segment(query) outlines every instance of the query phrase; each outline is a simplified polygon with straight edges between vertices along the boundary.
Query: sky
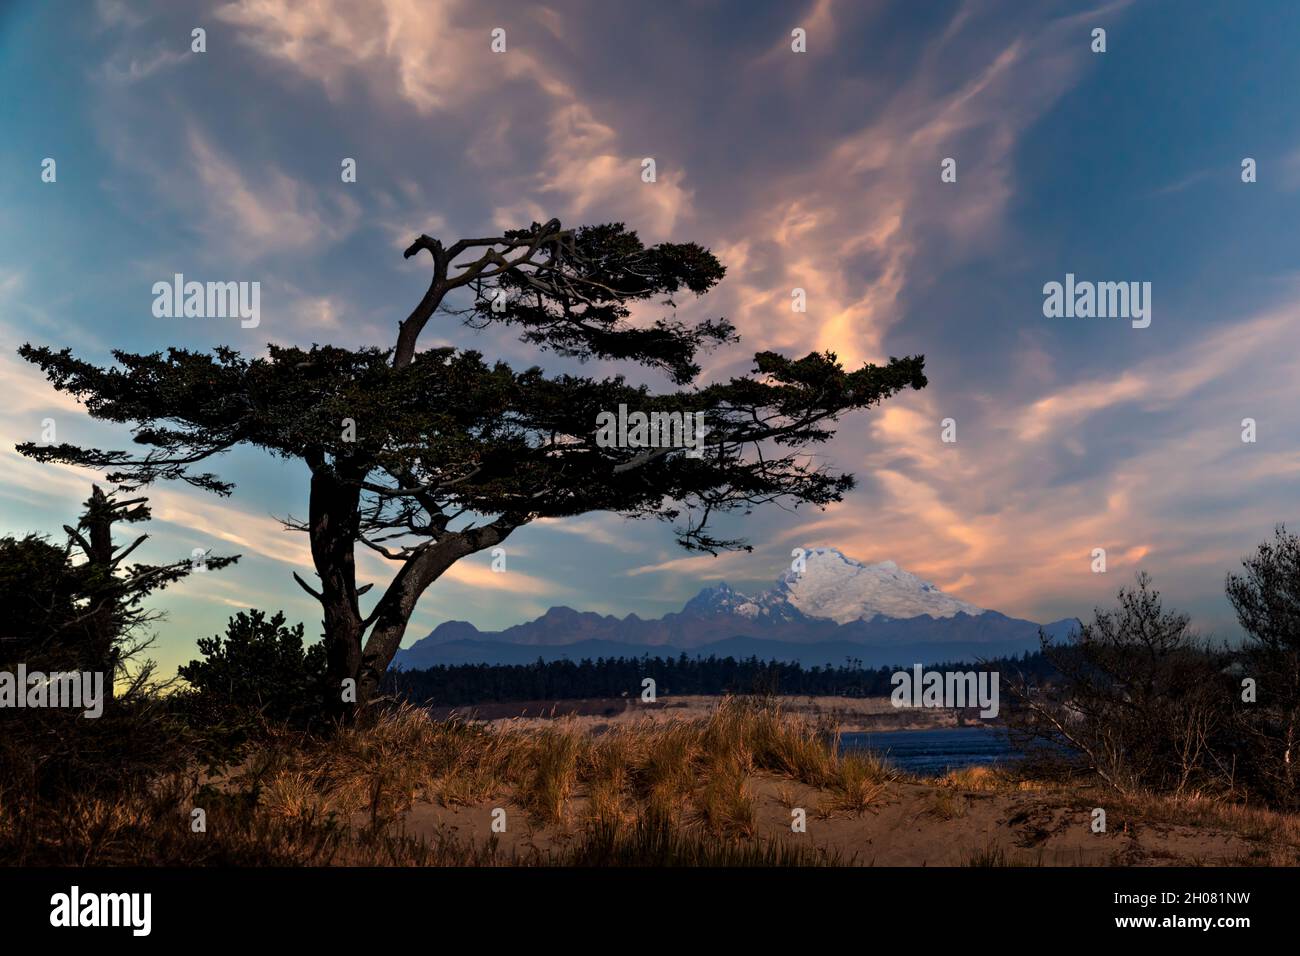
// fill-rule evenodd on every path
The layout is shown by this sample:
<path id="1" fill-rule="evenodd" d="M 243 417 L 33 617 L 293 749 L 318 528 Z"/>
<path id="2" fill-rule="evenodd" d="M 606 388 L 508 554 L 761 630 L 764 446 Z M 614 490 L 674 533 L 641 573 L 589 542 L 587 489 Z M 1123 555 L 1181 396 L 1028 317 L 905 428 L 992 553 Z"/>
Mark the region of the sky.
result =
<path id="1" fill-rule="evenodd" d="M 769 508 L 718 526 L 747 536 L 754 551 L 713 557 L 683 553 L 666 526 L 598 514 L 525 526 L 508 540 L 506 574 L 492 573 L 488 553 L 463 560 L 424 595 L 404 644 L 451 618 L 499 629 L 561 604 L 604 613 L 660 616 L 718 580 L 752 590 L 771 584 L 797 547 L 833 546 L 862 561 L 892 560 L 967 602 L 1036 621 L 1088 615 L 1141 570 L 1207 634 L 1230 637 L 1235 627 L 1222 582 L 1280 521 L 1297 524 L 1300 287 L 1294 234 L 1300 214 L 1299 6 L 1289 2 L 856 2 L 504 3 L 487 0 L 306 0 L 10 2 L 0 15 L 0 533 L 54 532 L 77 515 L 95 474 L 26 460 L 12 450 L 54 420 L 59 441 L 129 448 L 129 431 L 94 421 L 14 354 L 22 342 L 51 345 L 106 363 L 111 351 L 228 346 L 255 356 L 272 344 L 387 345 L 429 281 L 429 258 L 402 259 L 402 249 L 421 232 L 449 241 L 558 217 L 568 225 L 622 220 L 648 241 L 699 241 L 722 259 L 728 275 L 707 297 L 679 304 L 679 318 L 728 317 L 743 338 L 704 357 L 704 382 L 746 372 L 756 351 L 834 350 L 847 365 L 924 353 L 930 386 L 843 419 L 836 439 L 816 454 L 860 483 L 826 511 Z M 173 560 L 199 548 L 244 555 L 234 568 L 193 576 L 162 595 L 155 657 L 170 670 L 239 608 L 280 609 L 318 634 L 319 608 L 290 578 L 311 571 L 305 536 L 279 522 L 306 513 L 306 468 L 245 448 L 223 456 L 215 470 L 238 486 L 225 500 L 182 485 L 155 485 L 145 560 Z M 261 321 L 154 317 L 153 285 L 173 277 L 261 282 Z M 1044 315 L 1044 285 L 1079 280 L 1150 283 L 1151 322 Z M 520 367 L 568 368 L 503 331 L 475 332 L 444 316 L 428 326 L 420 345 L 471 347 Z M 385 581 L 393 568 L 369 551 L 359 558 L 361 580 Z M 596 363 L 583 370 L 669 386 L 645 372 Z M 792 312 L 792 289 L 806 290 L 807 312 Z M 356 160 L 357 182 L 342 182 L 343 159 Z M 657 181 L 642 182 L 643 158 L 655 159 Z M 1106 573 L 1094 572 L 1093 549 L 1106 549 Z M 807 52 L 792 51 L 792 30 L 805 31 Z M 505 53 L 491 51 L 495 28 L 505 30 Z M 56 181 L 42 181 L 44 159 L 56 160 Z M 192 51 L 194 28 L 205 30 L 206 51 Z M 1242 441 L 1244 418 L 1255 420 L 1256 441 Z"/>

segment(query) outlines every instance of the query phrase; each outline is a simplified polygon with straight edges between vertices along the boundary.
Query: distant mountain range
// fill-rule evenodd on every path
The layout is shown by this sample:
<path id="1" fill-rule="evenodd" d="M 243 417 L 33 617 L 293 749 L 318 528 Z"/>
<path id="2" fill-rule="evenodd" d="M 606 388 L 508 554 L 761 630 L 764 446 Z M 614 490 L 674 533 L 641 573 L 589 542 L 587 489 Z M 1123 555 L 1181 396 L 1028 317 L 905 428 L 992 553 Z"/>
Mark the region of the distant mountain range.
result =
<path id="1" fill-rule="evenodd" d="M 772 588 L 750 598 L 724 583 L 703 589 L 678 612 L 645 620 L 634 614 L 621 618 L 555 606 L 537 619 L 495 632 L 484 632 L 465 621 L 447 621 L 395 657 L 394 666 L 406 669 L 465 663 L 528 663 L 536 660 L 573 659 L 619 656 L 730 656 L 797 661 L 809 666 L 855 659 L 870 667 L 992 657 L 1037 649 L 1039 628 L 1060 639 L 1079 624 L 1074 618 L 1043 625 L 1014 618 L 958 600 L 889 561 L 870 565 L 857 562 L 833 548 L 807 550 L 801 571 L 787 571 Z"/>

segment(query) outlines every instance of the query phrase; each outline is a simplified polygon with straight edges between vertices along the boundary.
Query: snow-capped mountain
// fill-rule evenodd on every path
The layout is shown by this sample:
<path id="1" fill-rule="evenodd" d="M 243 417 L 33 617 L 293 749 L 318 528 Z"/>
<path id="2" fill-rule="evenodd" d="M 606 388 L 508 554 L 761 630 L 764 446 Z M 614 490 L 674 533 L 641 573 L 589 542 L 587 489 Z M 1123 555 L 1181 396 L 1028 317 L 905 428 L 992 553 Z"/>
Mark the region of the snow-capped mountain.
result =
<path id="1" fill-rule="evenodd" d="M 793 568 L 781 576 L 776 587 L 750 600 L 724 585 L 728 599 L 727 606 L 735 613 L 751 617 L 767 613 L 785 617 L 785 607 L 791 606 L 807 617 L 829 619 L 839 624 L 880 618 L 905 619 L 917 617 L 950 618 L 961 612 L 973 616 L 985 613 L 984 609 L 947 595 L 932 584 L 904 570 L 891 560 L 876 564 L 864 564 L 847 557 L 835 547 L 805 550 L 798 569 Z"/>
<path id="2" fill-rule="evenodd" d="M 811 549 L 769 589 L 751 597 L 724 583 L 703 589 L 677 612 L 652 620 L 630 614 L 622 618 L 554 606 L 539 618 L 495 632 L 482 632 L 466 621 L 446 621 L 425 638 L 398 653 L 395 664 L 410 668 L 462 662 L 527 662 L 538 658 L 694 653 L 804 660 L 818 665 L 847 656 L 905 662 L 960 659 L 973 653 L 989 656 L 1037 648 L 1040 625 L 981 608 L 953 597 L 890 561 L 865 565 L 832 548 Z M 1063 634 L 1077 623 L 1070 619 L 1045 625 L 1049 633 Z"/>

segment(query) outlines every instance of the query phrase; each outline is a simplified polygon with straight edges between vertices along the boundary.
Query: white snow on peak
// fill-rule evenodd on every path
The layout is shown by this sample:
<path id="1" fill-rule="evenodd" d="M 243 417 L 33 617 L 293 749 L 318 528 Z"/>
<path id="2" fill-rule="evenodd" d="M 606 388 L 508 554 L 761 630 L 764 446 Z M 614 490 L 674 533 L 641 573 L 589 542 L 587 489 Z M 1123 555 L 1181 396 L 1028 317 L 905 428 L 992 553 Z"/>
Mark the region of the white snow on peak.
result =
<path id="1" fill-rule="evenodd" d="M 849 558 L 833 547 L 805 550 L 803 572 L 787 571 L 779 581 L 774 597 L 782 597 L 806 616 L 832 619 L 840 624 L 858 620 L 869 620 L 879 615 L 892 618 L 907 618 L 925 615 L 937 618 L 952 617 L 961 612 L 973 615 L 984 613 L 983 609 L 947 595 L 933 585 L 902 569 L 893 560 L 874 564 L 864 564 Z"/>

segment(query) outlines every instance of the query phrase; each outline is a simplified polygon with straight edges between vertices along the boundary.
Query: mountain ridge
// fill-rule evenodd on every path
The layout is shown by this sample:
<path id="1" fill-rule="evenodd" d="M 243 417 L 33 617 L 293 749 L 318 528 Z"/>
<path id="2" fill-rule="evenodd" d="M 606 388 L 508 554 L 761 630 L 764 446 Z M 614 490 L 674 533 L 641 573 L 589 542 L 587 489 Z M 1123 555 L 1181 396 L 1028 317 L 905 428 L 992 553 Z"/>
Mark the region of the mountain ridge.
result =
<path id="1" fill-rule="evenodd" d="M 394 666 L 411 669 L 455 662 L 468 663 L 474 654 L 482 654 L 484 664 L 581 655 L 609 656 L 619 650 L 626 656 L 711 653 L 827 662 L 826 654 L 857 650 L 907 656 L 923 651 L 931 661 L 937 647 L 950 651 L 965 646 L 981 656 L 997 656 L 1037 648 L 1039 628 L 1058 634 L 1078 623 L 1070 618 L 1044 625 L 1014 618 L 958 600 L 889 561 L 871 565 L 849 559 L 835 548 L 807 549 L 771 588 L 751 597 L 723 583 L 702 589 L 679 610 L 657 618 L 605 615 L 556 605 L 536 619 L 496 631 L 483 631 L 466 621 L 445 621 L 424 638 L 399 651 Z M 529 658 L 516 648 L 538 652 Z"/>

